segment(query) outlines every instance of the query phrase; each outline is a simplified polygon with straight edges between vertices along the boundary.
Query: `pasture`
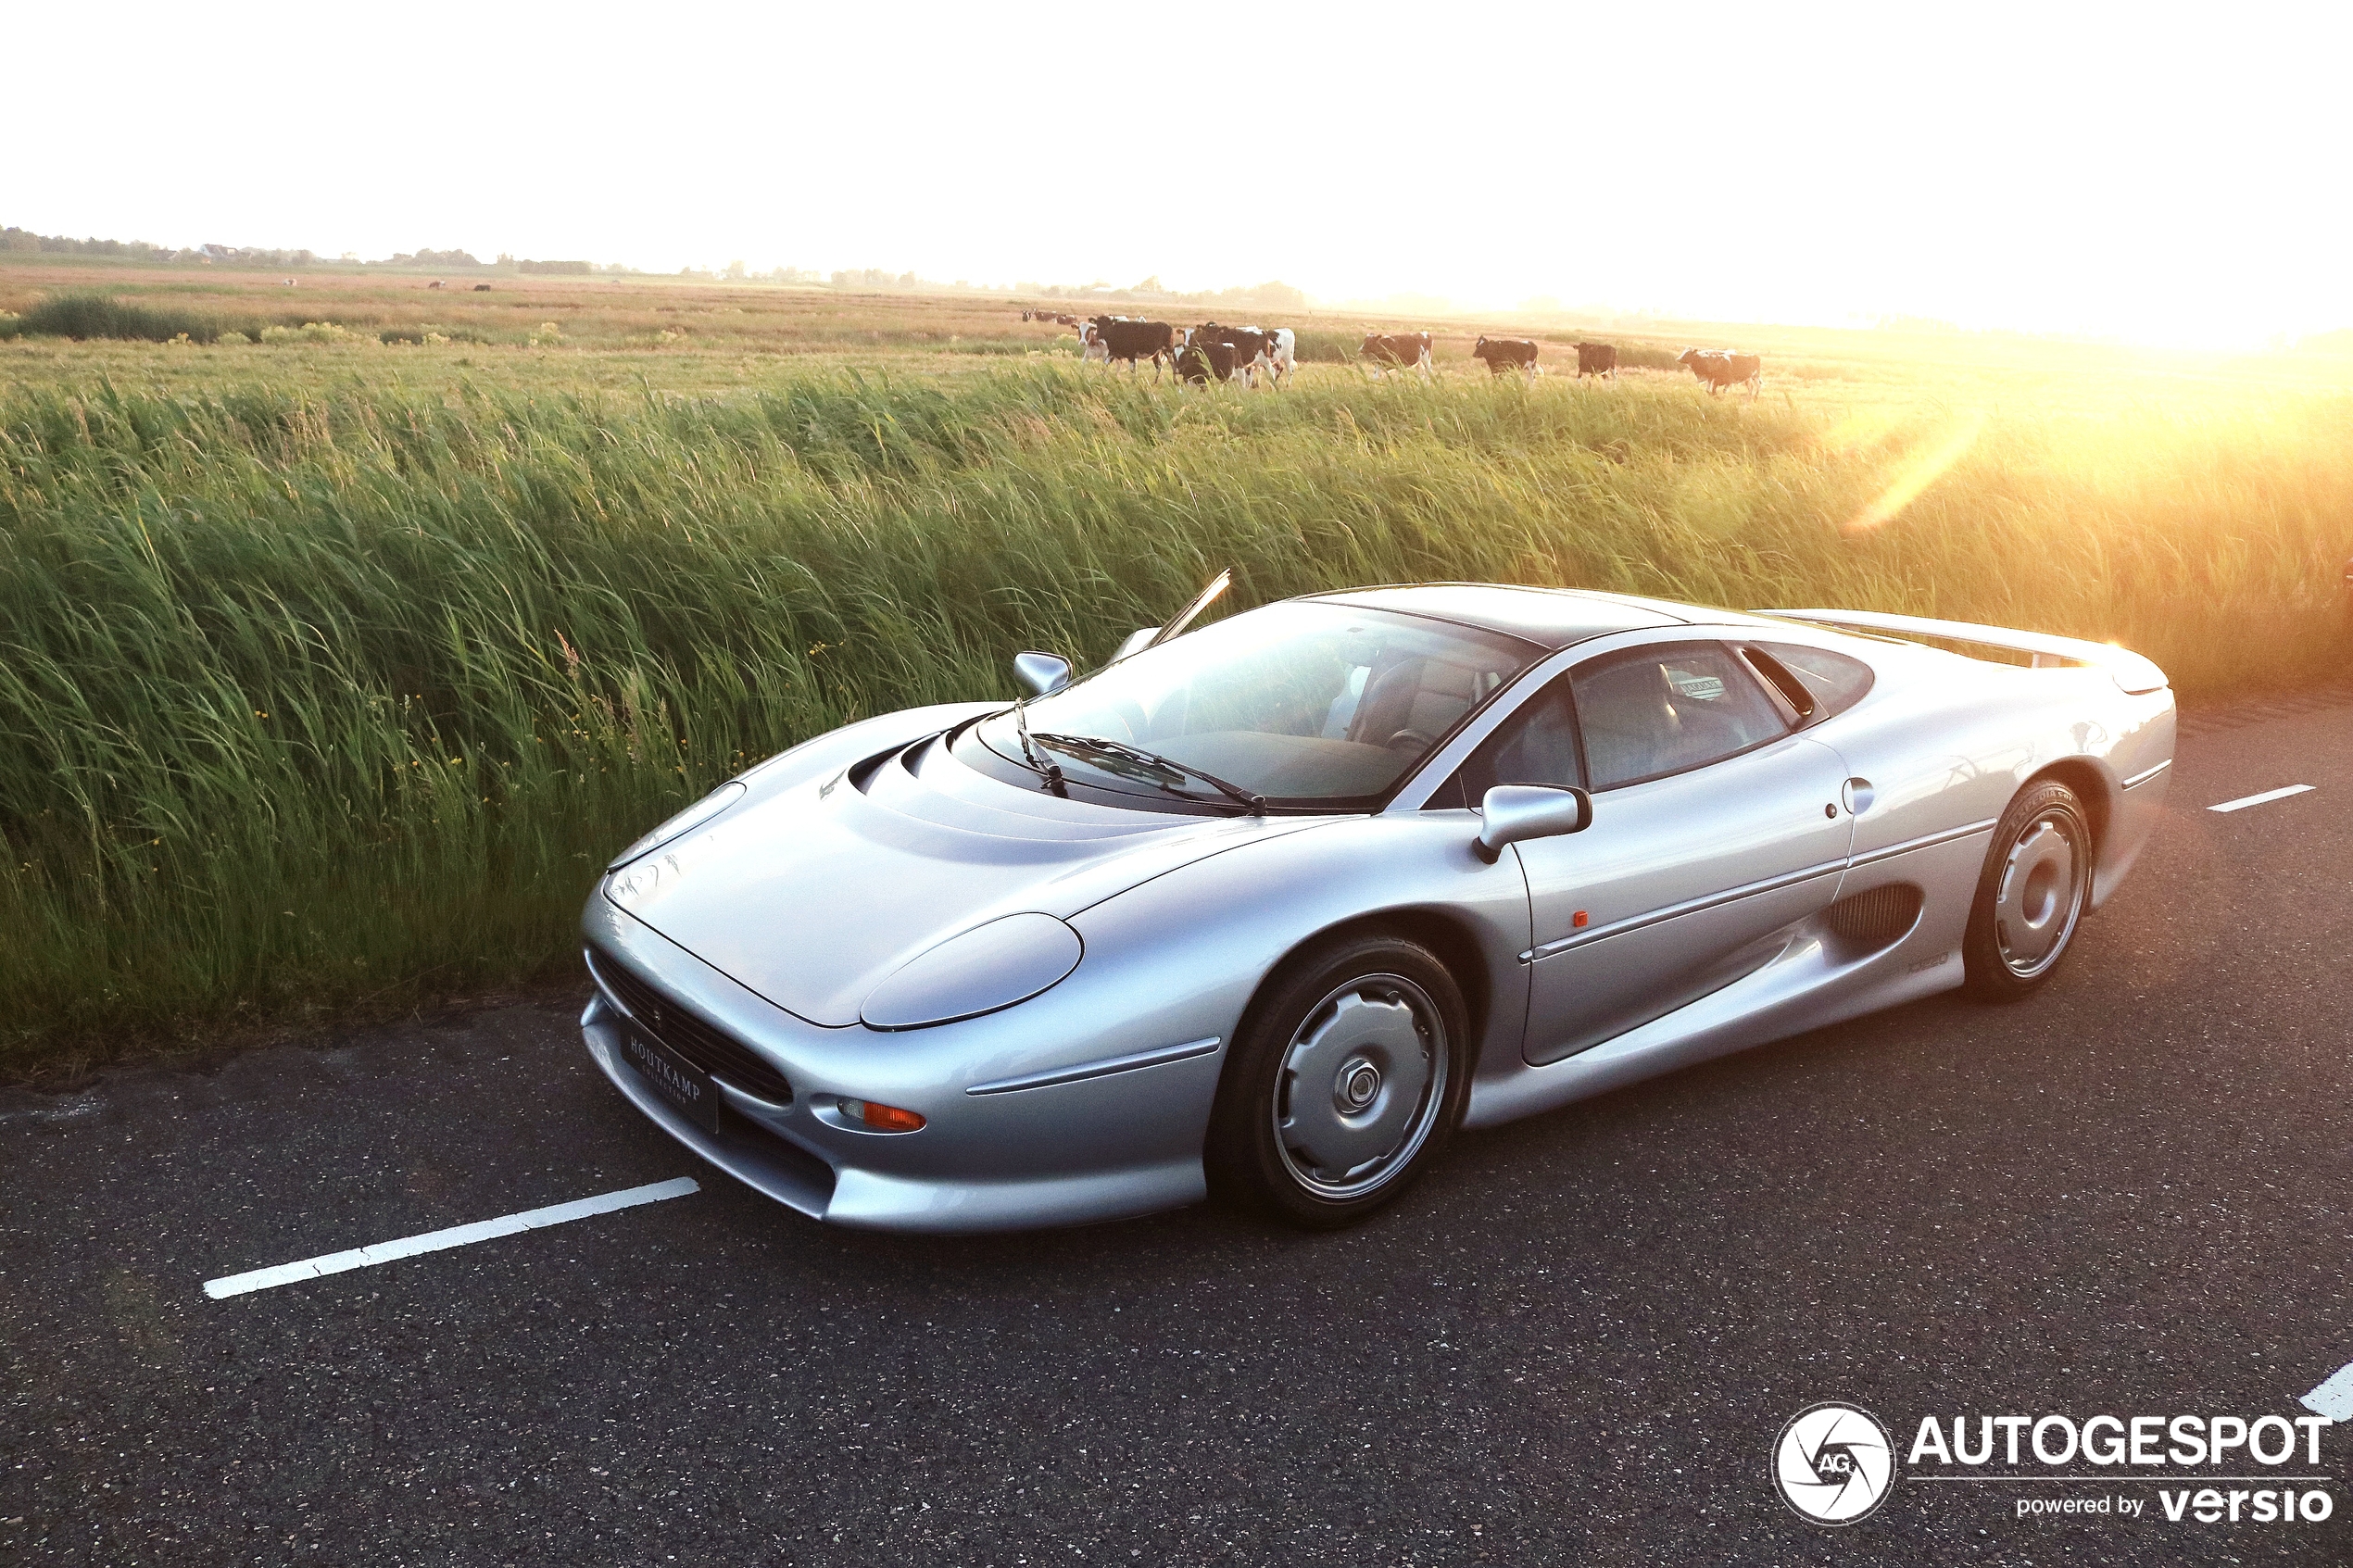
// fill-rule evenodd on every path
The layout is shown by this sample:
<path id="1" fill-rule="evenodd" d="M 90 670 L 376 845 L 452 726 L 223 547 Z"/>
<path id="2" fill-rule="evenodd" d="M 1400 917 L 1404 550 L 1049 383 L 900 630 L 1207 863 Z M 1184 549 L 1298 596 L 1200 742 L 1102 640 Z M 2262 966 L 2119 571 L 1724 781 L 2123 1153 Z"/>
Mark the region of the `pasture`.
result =
<path id="1" fill-rule="evenodd" d="M 855 716 L 918 702 L 1013 694 L 1006 659 L 1026 646 L 1096 659 L 1230 564 L 1237 607 L 1339 583 L 1456 577 L 1592 586 L 1736 606 L 1831 604 L 1986 621 L 2126 643 L 2158 659 L 2191 702 L 2335 677 L 2353 655 L 2338 577 L 2353 537 L 2353 365 L 2315 356 L 2195 356 L 2001 338 L 1516 318 L 1415 322 L 1338 314 L 1292 317 L 1304 363 L 1290 391 L 1189 390 L 1077 363 L 1076 339 L 1003 296 L 869 295 L 670 280 L 513 278 L 429 292 L 427 275 L 308 273 L 290 290 L 271 277 L 58 264 L 0 261 L 0 308 L 22 317 L 58 293 L 96 293 L 265 340 L 221 344 L 0 338 L 0 1073 L 66 1074 L 111 1055 L 192 1046 L 288 1023 L 383 1013 L 568 971 L 577 907 L 607 856 L 654 821 L 752 761 Z M 1612 384 L 1572 382 L 1577 338 L 1605 338 L 1653 365 L 1692 342 L 1764 354 L 1763 395 L 1711 397 L 1690 375 L 1636 365 Z M 1372 379 L 1345 358 L 1365 330 L 1434 330 L 1438 377 Z M 1480 332 L 1539 340 L 1550 376 L 1491 380 L 1466 351 Z"/>

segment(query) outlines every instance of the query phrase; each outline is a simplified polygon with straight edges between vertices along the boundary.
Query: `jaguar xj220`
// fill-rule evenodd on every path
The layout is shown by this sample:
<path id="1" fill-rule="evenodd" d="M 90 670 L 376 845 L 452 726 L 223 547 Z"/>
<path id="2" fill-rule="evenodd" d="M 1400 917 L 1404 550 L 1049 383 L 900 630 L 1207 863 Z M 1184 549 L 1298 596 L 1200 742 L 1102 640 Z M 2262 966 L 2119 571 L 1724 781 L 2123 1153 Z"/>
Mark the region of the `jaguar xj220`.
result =
<path id="1" fill-rule="evenodd" d="M 1084 677 L 1050 654 L 1017 659 L 1026 698 L 921 708 L 857 721 L 761 763 L 651 834 L 613 863 L 586 904 L 586 1047 L 623 1096 L 693 1151 L 804 1215 L 851 1226 L 958 1232 L 1110 1220 L 1220 1196 L 1308 1227 L 1345 1223 L 1398 1197 L 1461 1128 L 1496 1124 L 1726 1053 L 1963 985 L 1991 1001 L 2021 999 L 2047 980 L 2150 839 L 2173 756 L 2174 704 L 2162 671 L 2121 648 L 1998 628 L 1825 608 L 1744 614 L 1599 593 L 1427 583 L 1307 596 L 1186 630 L 1200 603 Z"/>

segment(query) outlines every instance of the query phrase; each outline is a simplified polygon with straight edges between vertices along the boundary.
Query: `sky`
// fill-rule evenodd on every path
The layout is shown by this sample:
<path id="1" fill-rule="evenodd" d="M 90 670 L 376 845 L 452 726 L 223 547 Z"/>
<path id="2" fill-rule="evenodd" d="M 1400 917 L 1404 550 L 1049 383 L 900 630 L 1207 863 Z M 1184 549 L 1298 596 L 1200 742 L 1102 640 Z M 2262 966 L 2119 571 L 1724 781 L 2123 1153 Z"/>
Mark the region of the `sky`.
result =
<path id="1" fill-rule="evenodd" d="M 2353 21 L 2347 6 L 1565 5 L 963 4 L 333 6 L 219 0 L 208 6 L 19 6 L 9 22 L 9 155 L 0 174 L 0 223 L 81 236 L 294 247 L 376 257 L 425 246 L 642 266 L 885 268 L 944 281 L 1132 283 L 1150 275 L 1189 291 L 1280 279 L 1328 302 L 1417 293 L 1491 309 L 1535 298 L 1688 318 L 1837 323 L 1892 315 L 2176 344 L 2243 343 L 2353 325 L 2353 125 L 2341 85 Z"/>

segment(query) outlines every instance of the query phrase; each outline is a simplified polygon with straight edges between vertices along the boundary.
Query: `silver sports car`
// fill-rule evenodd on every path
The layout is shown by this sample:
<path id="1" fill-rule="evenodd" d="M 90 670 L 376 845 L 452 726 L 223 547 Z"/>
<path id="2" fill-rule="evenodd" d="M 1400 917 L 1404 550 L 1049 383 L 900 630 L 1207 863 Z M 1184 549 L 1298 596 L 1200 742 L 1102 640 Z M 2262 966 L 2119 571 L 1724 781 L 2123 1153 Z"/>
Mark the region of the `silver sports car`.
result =
<path id="1" fill-rule="evenodd" d="M 2118 647 L 1982 626 L 1824 608 L 1743 614 L 1599 593 L 1433 583 L 1307 596 L 1185 630 L 1207 596 L 1083 679 L 1051 654 L 1016 659 L 1028 698 L 923 708 L 855 722 L 764 762 L 658 829 L 615 860 L 586 905 L 587 1047 L 623 1095 L 695 1152 L 803 1214 L 849 1225 L 950 1232 L 1102 1221 L 1222 1196 L 1308 1227 L 1344 1223 L 1397 1197 L 1460 1127 L 1491 1125 L 1750 1046 L 1963 985 L 1993 1001 L 2023 997 L 2054 972 L 2083 917 L 2114 892 L 2153 831 L 2172 756 L 2175 708 L 2162 671 Z"/>

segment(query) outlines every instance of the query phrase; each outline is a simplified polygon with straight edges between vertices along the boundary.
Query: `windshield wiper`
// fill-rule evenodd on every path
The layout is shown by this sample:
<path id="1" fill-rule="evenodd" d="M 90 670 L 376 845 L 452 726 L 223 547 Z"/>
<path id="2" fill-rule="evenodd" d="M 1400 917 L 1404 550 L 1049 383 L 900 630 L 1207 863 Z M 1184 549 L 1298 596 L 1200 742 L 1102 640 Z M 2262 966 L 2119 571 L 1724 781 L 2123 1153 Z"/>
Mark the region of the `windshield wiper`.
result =
<path id="1" fill-rule="evenodd" d="M 1026 697 L 1016 701 L 1013 709 L 1016 721 L 1017 734 L 1023 750 L 1031 766 L 1044 776 L 1051 792 L 1059 797 L 1067 797 L 1064 775 L 1059 766 L 1044 756 L 1035 744 L 1026 723 L 1025 711 Z"/>
<path id="2" fill-rule="evenodd" d="M 1195 778 L 1210 784 L 1254 815 L 1265 816 L 1267 805 L 1263 797 L 1194 765 L 1185 763 L 1126 744 L 1099 738 L 1047 733 L 1034 738 L 1063 750 L 1083 754 L 1090 752 L 1122 758 L 1133 763 L 1169 773 Z"/>

